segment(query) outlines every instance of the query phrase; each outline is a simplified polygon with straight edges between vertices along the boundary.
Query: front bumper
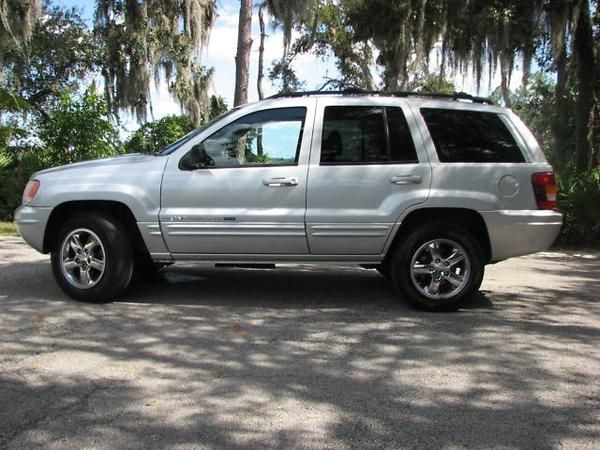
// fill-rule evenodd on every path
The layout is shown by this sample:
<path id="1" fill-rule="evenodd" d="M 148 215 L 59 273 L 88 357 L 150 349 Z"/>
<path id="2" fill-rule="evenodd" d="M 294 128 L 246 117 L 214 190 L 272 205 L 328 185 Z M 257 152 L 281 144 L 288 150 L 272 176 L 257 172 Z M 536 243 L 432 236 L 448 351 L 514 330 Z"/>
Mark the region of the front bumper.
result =
<path id="1" fill-rule="evenodd" d="M 48 220 L 52 210 L 50 207 L 42 207 L 20 206 L 15 212 L 15 217 L 14 221 L 19 235 L 32 247 L 38 251 L 44 253 L 44 236 Z"/>
<path id="2" fill-rule="evenodd" d="M 486 224 L 490 240 L 492 263 L 509 258 L 533 253 L 547 249 L 555 240 L 562 225 L 562 214 L 555 211 L 541 210 L 506 210 L 502 211 L 496 211 L 480 212 Z"/>

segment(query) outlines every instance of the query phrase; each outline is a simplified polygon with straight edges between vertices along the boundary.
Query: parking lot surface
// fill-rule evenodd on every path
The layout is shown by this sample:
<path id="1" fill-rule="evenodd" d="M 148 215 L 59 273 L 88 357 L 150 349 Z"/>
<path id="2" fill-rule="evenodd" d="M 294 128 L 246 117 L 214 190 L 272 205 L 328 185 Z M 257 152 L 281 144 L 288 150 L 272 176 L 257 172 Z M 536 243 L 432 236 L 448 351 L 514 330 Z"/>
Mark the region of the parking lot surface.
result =
<path id="1" fill-rule="evenodd" d="M 173 266 L 154 279 L 138 279 L 118 302 L 100 305 L 80 304 L 65 298 L 52 279 L 48 256 L 38 254 L 17 238 L 0 238 L 0 448 L 209 448 L 222 449 L 299 448 L 322 449 L 425 448 L 600 448 L 600 255 L 596 252 L 551 252 L 510 260 L 488 267 L 481 293 L 457 313 L 423 313 L 397 299 L 389 281 L 373 270 L 339 266 L 285 265 L 273 270 L 232 269 L 190 264 Z"/>

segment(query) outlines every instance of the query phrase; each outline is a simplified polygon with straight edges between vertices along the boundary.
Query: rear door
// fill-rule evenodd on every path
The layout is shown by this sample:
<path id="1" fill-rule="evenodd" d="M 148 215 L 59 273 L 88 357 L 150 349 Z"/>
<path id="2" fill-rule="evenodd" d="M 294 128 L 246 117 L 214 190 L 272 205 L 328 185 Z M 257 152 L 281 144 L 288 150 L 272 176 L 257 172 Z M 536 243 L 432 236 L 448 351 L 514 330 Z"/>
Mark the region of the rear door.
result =
<path id="1" fill-rule="evenodd" d="M 404 210 L 427 200 L 431 181 L 431 170 L 423 144 L 410 108 L 401 99 L 349 98 L 318 98 L 309 171 L 306 220 L 309 245 L 312 254 L 331 255 L 380 255 L 394 225 Z"/>

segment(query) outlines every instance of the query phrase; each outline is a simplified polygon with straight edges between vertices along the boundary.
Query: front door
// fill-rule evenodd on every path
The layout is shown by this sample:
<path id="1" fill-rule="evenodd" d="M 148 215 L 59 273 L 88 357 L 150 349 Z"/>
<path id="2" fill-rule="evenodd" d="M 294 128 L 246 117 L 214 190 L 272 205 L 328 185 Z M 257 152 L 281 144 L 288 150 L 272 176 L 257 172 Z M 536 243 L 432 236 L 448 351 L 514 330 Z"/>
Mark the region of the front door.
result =
<path id="1" fill-rule="evenodd" d="M 171 156 L 163 177 L 160 219 L 163 235 L 170 252 L 180 254 L 308 254 L 304 220 L 308 157 L 310 146 L 310 127 L 304 124 L 312 123 L 313 103 L 307 103 L 303 106 L 260 110 L 238 117 L 193 146 L 187 153 Z M 182 162 L 192 152 L 201 153 L 204 162 L 191 169 Z"/>

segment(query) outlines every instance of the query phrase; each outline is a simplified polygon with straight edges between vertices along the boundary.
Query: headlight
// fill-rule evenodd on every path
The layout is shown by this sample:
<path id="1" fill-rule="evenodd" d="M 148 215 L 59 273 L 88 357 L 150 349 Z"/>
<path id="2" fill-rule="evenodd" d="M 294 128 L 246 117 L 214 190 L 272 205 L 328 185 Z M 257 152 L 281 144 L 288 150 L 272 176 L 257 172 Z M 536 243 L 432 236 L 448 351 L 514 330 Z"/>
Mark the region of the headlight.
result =
<path id="1" fill-rule="evenodd" d="M 27 205 L 32 202 L 40 187 L 40 182 L 37 180 L 30 180 L 26 186 L 23 194 L 22 201 L 22 205 Z"/>

